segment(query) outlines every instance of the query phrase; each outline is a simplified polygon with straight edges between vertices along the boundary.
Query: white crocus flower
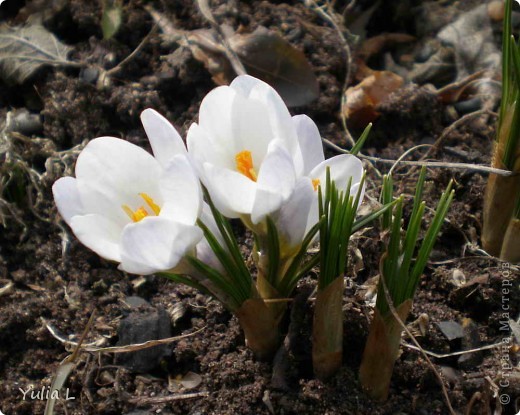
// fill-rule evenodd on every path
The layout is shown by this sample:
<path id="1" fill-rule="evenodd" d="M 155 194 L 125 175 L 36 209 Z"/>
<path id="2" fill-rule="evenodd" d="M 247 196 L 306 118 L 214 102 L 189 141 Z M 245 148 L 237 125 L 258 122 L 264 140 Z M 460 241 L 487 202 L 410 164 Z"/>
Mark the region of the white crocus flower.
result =
<path id="1" fill-rule="evenodd" d="M 296 129 L 287 108 L 275 90 L 267 84 L 253 77 L 245 75 L 237 77 L 229 86 L 221 86 L 209 92 L 202 102 L 199 113 L 199 122 L 192 125 L 188 131 L 187 142 L 189 152 L 199 170 L 201 179 L 207 188 L 214 204 L 224 216 L 234 218 L 240 217 L 250 225 L 257 225 L 269 214 L 278 210 L 293 192 L 297 177 L 303 171 L 303 162 L 299 147 Z"/>
<path id="2" fill-rule="evenodd" d="M 120 263 L 119 268 L 129 273 L 147 274 L 179 268 L 185 255 L 192 253 L 204 234 L 196 223 L 202 208 L 202 197 L 199 181 L 189 161 L 182 139 L 171 124 L 155 111 L 148 109 L 142 113 L 141 118 L 155 157 L 143 149 L 124 140 L 112 137 L 100 137 L 89 142 L 78 157 L 75 169 L 75 178 L 67 177 L 59 179 L 53 186 L 53 193 L 59 212 L 81 242 L 102 257 Z"/>
<path id="3" fill-rule="evenodd" d="M 300 246 L 306 234 L 318 221 L 318 188 L 321 184 L 323 192 L 326 181 L 327 168 L 330 168 L 330 176 L 339 190 L 345 189 L 351 179 L 350 195 L 356 196 L 364 171 L 361 161 L 353 155 L 341 155 L 325 160 L 321 137 L 317 127 L 311 119 L 304 115 L 297 115 L 292 118 L 297 134 L 303 161 L 303 171 L 296 184 L 295 189 L 288 201 L 273 215 L 281 240 L 281 244 L 287 253 L 293 252 Z M 364 195 L 364 187 L 360 199 L 360 204 Z"/>

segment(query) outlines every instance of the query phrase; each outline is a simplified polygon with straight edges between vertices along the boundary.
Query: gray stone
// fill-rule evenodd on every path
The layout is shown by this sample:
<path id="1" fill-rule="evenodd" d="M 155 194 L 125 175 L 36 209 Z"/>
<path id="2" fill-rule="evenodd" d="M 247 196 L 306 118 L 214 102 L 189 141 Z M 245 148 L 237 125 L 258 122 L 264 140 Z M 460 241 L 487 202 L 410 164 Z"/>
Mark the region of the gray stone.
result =
<path id="1" fill-rule="evenodd" d="M 120 322 L 118 331 L 119 340 L 117 344 L 119 346 L 142 343 L 152 340 L 157 340 L 170 337 L 172 336 L 171 330 L 170 317 L 162 307 L 155 310 L 147 311 L 138 311 L 132 312 Z M 116 355 L 116 364 L 119 364 L 135 372 L 147 373 L 157 368 L 162 360 L 171 357 L 171 346 L 167 344 L 127 353 L 121 353 Z"/>

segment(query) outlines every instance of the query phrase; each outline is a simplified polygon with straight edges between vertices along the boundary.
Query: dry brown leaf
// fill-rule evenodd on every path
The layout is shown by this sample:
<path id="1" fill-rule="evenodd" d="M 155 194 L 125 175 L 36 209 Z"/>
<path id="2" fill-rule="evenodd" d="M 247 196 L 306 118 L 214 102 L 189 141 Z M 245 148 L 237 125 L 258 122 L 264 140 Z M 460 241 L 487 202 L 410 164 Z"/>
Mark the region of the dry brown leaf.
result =
<path id="1" fill-rule="evenodd" d="M 377 118 L 380 114 L 376 111 L 376 107 L 387 99 L 390 94 L 398 90 L 403 85 L 404 81 L 402 77 L 390 71 L 375 71 L 357 85 L 353 87 L 348 88 L 346 92 L 346 106 L 343 108 L 344 114 L 352 127 L 358 128 L 362 128 Z"/>
<path id="2" fill-rule="evenodd" d="M 319 94 L 319 85 L 310 65 L 303 53 L 294 47 L 277 34 L 263 27 L 259 27 L 253 33 L 245 34 L 235 33 L 228 38 L 230 46 L 236 54 L 249 74 L 266 82 L 275 88 L 289 107 L 306 105 L 316 99 Z M 198 30 L 186 35 L 188 40 L 188 44 L 195 58 L 203 63 L 211 74 L 214 82 L 220 85 L 229 83 L 235 78 L 236 74 L 216 38 L 213 30 Z"/>
<path id="3" fill-rule="evenodd" d="M 365 40 L 361 46 L 358 53 L 358 57 L 363 58 L 366 62 L 370 57 L 379 53 L 384 49 L 388 47 L 396 44 L 405 43 L 409 43 L 415 40 L 415 37 L 407 34 L 401 33 L 384 33 Z"/>
<path id="4" fill-rule="evenodd" d="M 246 34 L 235 32 L 230 26 L 223 25 L 219 28 L 225 36 L 231 50 L 237 56 L 247 73 L 266 82 L 275 88 L 289 107 L 306 105 L 316 99 L 319 94 L 319 84 L 310 64 L 303 53 L 297 49 L 275 32 L 261 26 L 251 33 Z M 228 55 L 224 45 L 219 40 L 218 35 L 214 29 L 201 29 L 190 31 L 179 30 L 173 26 L 172 22 L 150 7 L 146 7 L 163 33 L 163 39 L 168 43 L 177 43 L 190 49 L 196 59 L 203 63 L 212 76 L 215 83 L 219 85 L 229 84 L 237 75 L 228 59 Z"/>
<path id="5" fill-rule="evenodd" d="M 304 54 L 276 33 L 263 27 L 258 27 L 252 34 L 235 34 L 230 39 L 230 44 L 241 60 L 249 74 L 265 81 L 275 88 L 280 94 L 288 106 L 299 106 L 308 104 L 317 98 L 319 94 L 319 85 L 311 67 Z"/>
<path id="6" fill-rule="evenodd" d="M 69 66 L 75 64 L 66 59 L 70 48 L 57 40 L 55 36 L 42 26 L 38 24 L 21 27 L 10 27 L 4 24 L 0 28 L 0 76 L 5 80 L 12 83 L 21 84 L 38 70 L 45 65 L 62 66 Z"/>

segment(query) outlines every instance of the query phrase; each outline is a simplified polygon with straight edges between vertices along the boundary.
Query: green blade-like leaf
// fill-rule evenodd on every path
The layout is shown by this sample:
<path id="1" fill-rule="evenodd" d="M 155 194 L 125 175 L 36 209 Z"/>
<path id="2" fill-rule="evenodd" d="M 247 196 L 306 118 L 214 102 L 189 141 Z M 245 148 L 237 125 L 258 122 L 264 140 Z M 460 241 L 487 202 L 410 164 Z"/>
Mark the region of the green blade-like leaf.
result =
<path id="1" fill-rule="evenodd" d="M 372 123 L 369 123 L 364 130 L 362 134 L 350 151 L 350 154 L 355 155 L 356 155 L 360 152 L 364 145 L 368 137 L 372 127 Z"/>
<path id="2" fill-rule="evenodd" d="M 416 288 L 419 279 L 423 272 L 432 249 L 450 205 L 454 197 L 454 193 L 451 189 L 452 183 L 450 182 L 446 191 L 442 195 L 436 210 L 434 218 L 428 230 L 417 256 L 417 260 L 412 271 L 411 277 L 411 281 Z"/>
<path id="3" fill-rule="evenodd" d="M 277 286 L 278 275 L 280 264 L 280 250 L 279 237 L 277 229 L 275 224 L 269 215 L 266 219 L 267 225 L 267 241 L 268 257 L 269 261 L 268 266 L 268 280 L 273 286 Z"/>
<path id="4" fill-rule="evenodd" d="M 188 276 L 166 272 L 160 272 L 160 273 L 155 274 L 168 279 L 176 283 L 183 284 L 196 289 L 207 295 L 213 295 L 207 288 L 198 282 L 193 280 Z"/>
<path id="5" fill-rule="evenodd" d="M 319 222 L 314 225 L 307 233 L 298 252 L 292 261 L 279 287 L 280 293 L 285 296 L 289 296 L 295 287 L 302 274 L 301 264 L 307 252 L 309 245 L 311 244 L 322 225 L 325 220 L 325 216 L 322 216 Z M 320 255 L 315 255 L 314 258 L 319 261 Z"/>
<path id="6" fill-rule="evenodd" d="M 381 216 L 385 214 L 390 211 L 390 214 L 397 201 L 395 200 L 391 202 L 360 218 L 355 221 L 352 227 L 352 233 L 354 233 L 361 229 L 366 227 L 369 224 Z"/>

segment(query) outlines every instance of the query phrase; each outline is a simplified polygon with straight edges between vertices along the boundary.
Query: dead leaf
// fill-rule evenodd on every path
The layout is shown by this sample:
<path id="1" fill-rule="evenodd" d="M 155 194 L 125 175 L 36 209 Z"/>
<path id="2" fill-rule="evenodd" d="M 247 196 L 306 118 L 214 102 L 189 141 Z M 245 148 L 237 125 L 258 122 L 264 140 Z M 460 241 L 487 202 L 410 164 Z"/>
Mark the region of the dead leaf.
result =
<path id="1" fill-rule="evenodd" d="M 234 33 L 228 38 L 230 46 L 236 54 L 249 74 L 266 82 L 275 88 L 289 107 L 306 105 L 316 99 L 319 94 L 319 85 L 310 65 L 302 52 L 295 48 L 277 34 L 263 27 L 259 27 L 253 33 L 247 34 Z M 235 78 L 236 74 L 217 40 L 212 30 L 198 30 L 187 35 L 189 45 L 195 58 L 203 63 L 211 74 L 214 82 L 220 85 L 229 83 Z"/>
<path id="2" fill-rule="evenodd" d="M 202 382 L 202 378 L 199 374 L 192 372 L 187 372 L 183 377 L 180 382 L 182 386 L 186 389 L 193 389 L 199 386 Z"/>
<path id="3" fill-rule="evenodd" d="M 26 0 L 24 6 L 19 11 L 16 20 L 21 21 L 28 22 L 32 24 L 35 23 L 47 22 L 55 17 L 68 4 L 68 0 Z"/>
<path id="4" fill-rule="evenodd" d="M 319 94 L 319 85 L 310 65 L 302 52 L 294 47 L 276 33 L 268 30 L 264 27 L 258 27 L 252 34 L 235 34 L 230 39 L 230 44 L 244 65 L 249 74 L 265 81 L 275 88 L 280 94 L 288 106 L 299 106 L 308 104 L 317 98 Z"/>
<path id="5" fill-rule="evenodd" d="M 102 30 L 104 39 L 109 39 L 113 37 L 118 31 L 122 23 L 123 11 L 122 5 L 120 1 L 116 1 L 112 2 L 105 0 L 104 5 L 101 23 Z"/>
<path id="6" fill-rule="evenodd" d="M 239 59 L 248 73 L 266 82 L 275 88 L 289 107 L 306 105 L 316 99 L 319 95 L 319 85 L 311 67 L 304 54 L 276 33 L 261 26 L 249 34 L 235 33 L 230 26 L 222 25 L 221 30 L 226 36 L 229 46 Z M 160 28 L 166 43 L 174 42 L 189 48 L 196 59 L 203 63 L 212 76 L 213 81 L 219 85 L 228 84 L 236 77 L 236 73 L 233 69 L 226 55 L 225 47 L 219 42 L 217 34 L 214 29 L 200 29 L 192 31 L 185 31 L 177 29 L 173 26 L 172 22 L 150 7 L 146 8 Z"/>
<path id="7" fill-rule="evenodd" d="M 365 40 L 361 46 L 358 53 L 358 57 L 362 58 L 366 61 L 371 57 L 380 53 L 384 49 L 390 46 L 402 43 L 409 43 L 415 40 L 415 37 L 407 34 L 401 33 L 384 33 Z"/>
<path id="8" fill-rule="evenodd" d="M 35 25 L 20 27 L 10 27 L 3 24 L 0 28 L 0 76 L 6 81 L 14 83 L 21 84 L 42 67 L 46 65 L 77 65 L 66 58 L 70 48 L 57 40 L 55 36 L 48 31 L 41 25 Z"/>
<path id="9" fill-rule="evenodd" d="M 387 99 L 390 94 L 398 90 L 403 85 L 404 81 L 402 77 L 389 71 L 375 71 L 356 86 L 348 88 L 346 92 L 346 105 L 343 110 L 350 125 L 355 128 L 361 128 L 378 118 L 379 114 L 376 110 L 376 107 Z"/>
<path id="10" fill-rule="evenodd" d="M 202 377 L 198 374 L 190 371 L 183 376 L 179 374 L 178 376 L 168 378 L 168 391 L 175 393 L 181 391 L 182 389 L 187 390 L 194 389 L 198 387 L 202 382 Z"/>
<path id="11" fill-rule="evenodd" d="M 27 287 L 34 291 L 38 291 L 40 292 L 42 291 L 46 291 L 46 288 L 40 286 L 35 284 L 26 284 Z"/>

